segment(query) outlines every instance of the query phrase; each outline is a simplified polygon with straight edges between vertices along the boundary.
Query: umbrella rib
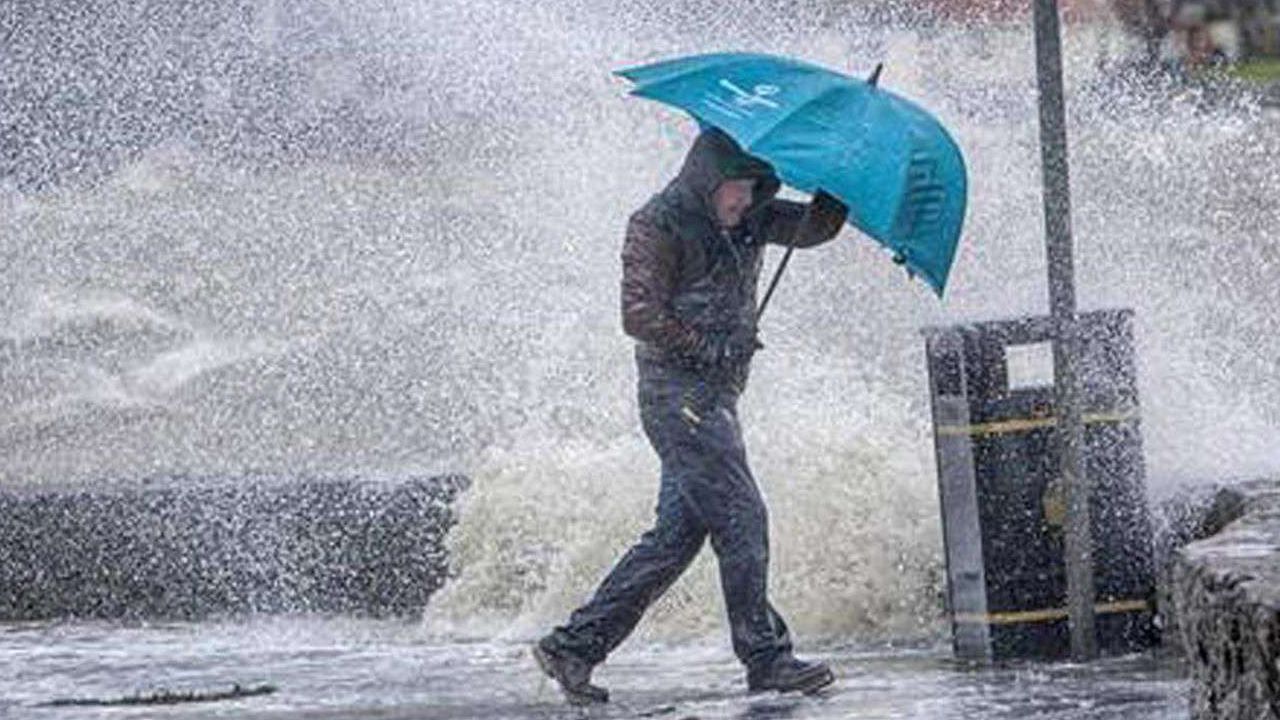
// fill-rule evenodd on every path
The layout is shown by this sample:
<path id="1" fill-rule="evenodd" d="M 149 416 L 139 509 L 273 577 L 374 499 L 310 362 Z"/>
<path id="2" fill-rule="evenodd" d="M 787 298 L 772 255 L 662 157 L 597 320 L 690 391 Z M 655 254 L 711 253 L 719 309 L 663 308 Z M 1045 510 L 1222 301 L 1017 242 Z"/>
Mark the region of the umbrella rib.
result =
<path id="1" fill-rule="evenodd" d="M 785 123 L 793 119 L 803 108 L 839 91 L 845 91 L 851 88 L 847 85 L 839 85 L 825 88 L 791 112 L 784 115 L 772 123 L 761 132 L 757 133 L 751 141 L 742 143 L 745 149 L 749 152 L 753 151 L 755 146 L 774 132 Z"/>
<path id="2" fill-rule="evenodd" d="M 686 67 L 654 79 L 644 80 L 632 80 L 635 86 L 632 92 L 650 90 L 656 87 L 661 87 L 670 83 L 684 81 L 689 77 L 707 72 L 711 69 L 701 65 L 694 67 Z M 716 67 L 717 71 L 723 67 L 731 67 L 736 65 L 747 64 L 754 61 L 750 58 L 736 58 L 724 61 L 723 65 Z M 621 71 L 624 77 L 626 71 Z"/>

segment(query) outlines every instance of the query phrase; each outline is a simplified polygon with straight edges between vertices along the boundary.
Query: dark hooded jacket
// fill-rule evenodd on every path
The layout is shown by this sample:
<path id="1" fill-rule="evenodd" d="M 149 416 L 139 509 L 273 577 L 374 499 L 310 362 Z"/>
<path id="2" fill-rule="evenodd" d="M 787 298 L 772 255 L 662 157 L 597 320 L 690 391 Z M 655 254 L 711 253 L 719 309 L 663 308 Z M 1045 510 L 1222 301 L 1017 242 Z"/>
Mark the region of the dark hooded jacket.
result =
<path id="1" fill-rule="evenodd" d="M 741 347 L 751 347 L 756 337 L 757 286 L 766 243 L 811 247 L 833 239 L 846 219 L 844 205 L 819 198 L 808 205 L 774 198 L 781 184 L 769 165 L 743 152 L 727 134 L 711 128 L 698 136 L 677 177 L 630 218 L 622 253 L 623 271 L 621 305 L 624 331 L 637 340 L 639 361 L 712 372 L 741 386 L 745 381 L 750 352 L 742 353 L 732 367 L 704 368 L 698 362 L 711 338 L 725 338 Z M 723 232 L 717 225 L 712 196 L 723 180 L 756 178 L 753 202 L 737 228 Z"/>

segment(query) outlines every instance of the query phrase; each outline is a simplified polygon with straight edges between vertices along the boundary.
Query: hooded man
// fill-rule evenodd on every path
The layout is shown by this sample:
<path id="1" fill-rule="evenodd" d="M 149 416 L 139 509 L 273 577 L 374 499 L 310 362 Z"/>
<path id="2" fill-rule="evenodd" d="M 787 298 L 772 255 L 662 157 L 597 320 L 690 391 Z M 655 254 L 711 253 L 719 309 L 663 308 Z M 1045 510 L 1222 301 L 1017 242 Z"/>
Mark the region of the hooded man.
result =
<path id="1" fill-rule="evenodd" d="M 774 198 L 781 184 L 769 164 L 744 152 L 725 132 L 710 128 L 697 137 L 678 176 L 630 218 L 623 249 L 622 318 L 624 331 L 636 340 L 639 403 L 644 431 L 662 461 L 656 524 L 619 560 L 588 603 L 535 645 L 533 653 L 543 671 L 559 683 L 570 703 L 607 702 L 608 691 L 590 683 L 591 670 L 629 635 L 645 611 L 683 573 L 709 537 L 717 557 L 735 653 L 746 667 L 749 690 L 814 691 L 835 680 L 827 665 L 796 660 L 785 622 L 767 600 L 768 535 L 766 509 L 747 462 L 735 403 L 746 384 L 752 354 L 763 347 L 757 340 L 756 293 L 766 243 L 811 247 L 835 238 L 848 212 L 836 198 L 819 191 L 808 205 Z"/>

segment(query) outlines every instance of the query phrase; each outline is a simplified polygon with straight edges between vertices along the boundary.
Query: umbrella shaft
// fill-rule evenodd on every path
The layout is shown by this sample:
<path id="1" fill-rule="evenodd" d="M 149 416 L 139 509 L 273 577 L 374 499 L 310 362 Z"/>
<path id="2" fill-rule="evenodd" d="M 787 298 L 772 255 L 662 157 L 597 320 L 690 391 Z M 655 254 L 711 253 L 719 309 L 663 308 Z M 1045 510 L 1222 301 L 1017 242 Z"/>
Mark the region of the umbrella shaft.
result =
<path id="1" fill-rule="evenodd" d="M 795 248 L 794 243 L 789 243 L 786 251 L 772 279 L 764 297 L 757 311 L 756 318 L 758 322 L 762 316 L 777 286 L 791 256 Z"/>

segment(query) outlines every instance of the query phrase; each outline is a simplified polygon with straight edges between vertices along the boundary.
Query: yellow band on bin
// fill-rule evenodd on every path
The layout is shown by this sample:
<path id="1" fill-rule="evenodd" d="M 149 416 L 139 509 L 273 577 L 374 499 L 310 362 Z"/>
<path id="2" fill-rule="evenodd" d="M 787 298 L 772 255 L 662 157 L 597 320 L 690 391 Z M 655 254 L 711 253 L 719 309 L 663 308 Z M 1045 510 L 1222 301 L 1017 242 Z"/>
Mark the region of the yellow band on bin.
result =
<path id="1" fill-rule="evenodd" d="M 936 428 L 937 435 L 944 436 L 968 435 L 974 436 L 1004 434 L 1054 426 L 1056 425 L 1056 416 L 1046 416 L 1048 417 L 1016 419 L 969 425 L 941 425 Z M 1082 419 L 1085 424 L 1118 423 L 1139 419 L 1139 415 L 1135 410 L 1115 413 L 1097 413 L 1085 414 Z"/>
<path id="2" fill-rule="evenodd" d="M 1065 608 L 987 613 L 983 614 L 961 613 L 954 615 L 954 621 L 958 623 L 994 625 L 1006 625 L 1010 624 L 1053 621 L 1069 618 L 1069 611 Z M 1096 615 L 1147 611 L 1151 608 L 1150 601 L 1144 600 L 1123 600 L 1096 604 L 1094 608 Z"/>

